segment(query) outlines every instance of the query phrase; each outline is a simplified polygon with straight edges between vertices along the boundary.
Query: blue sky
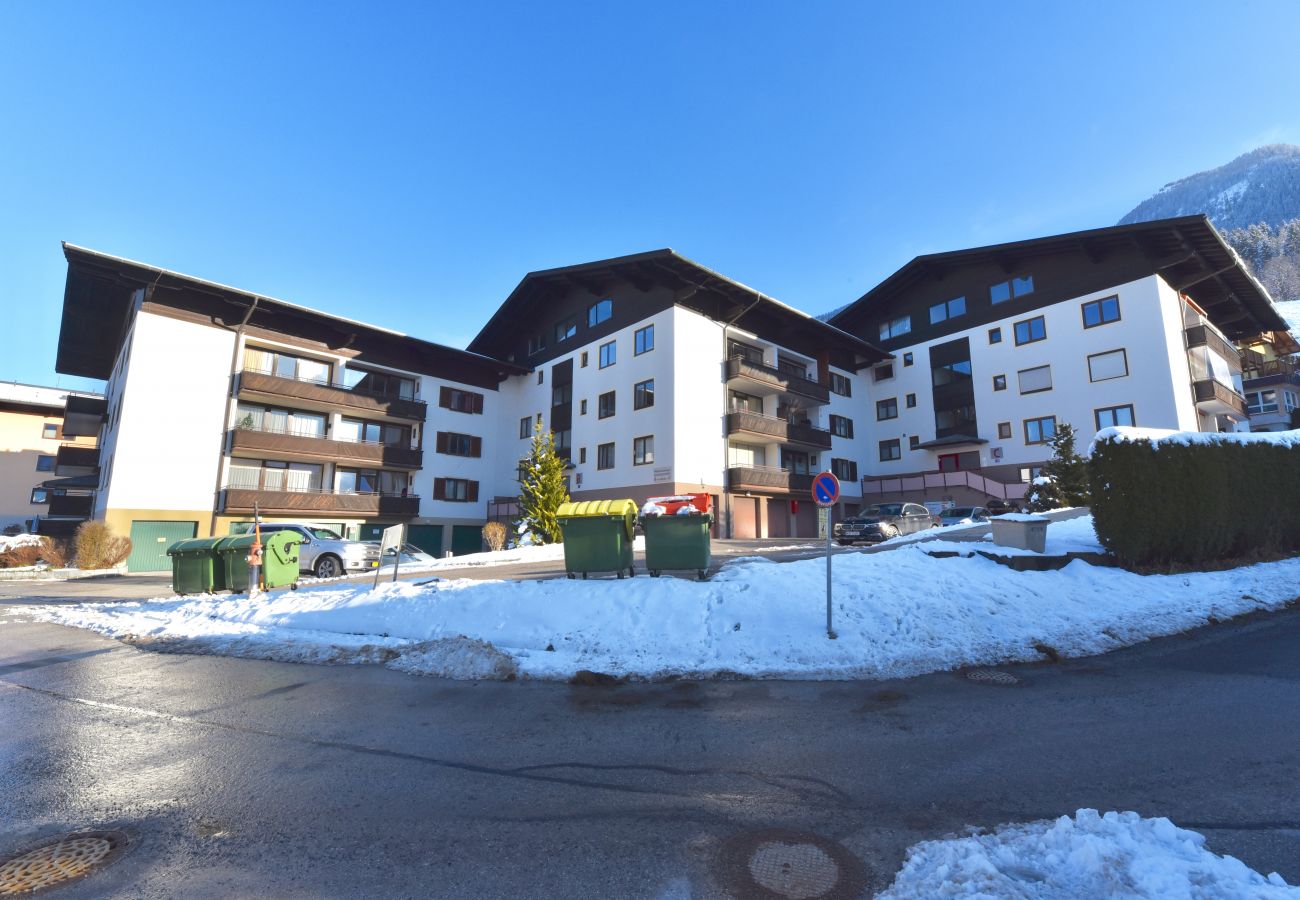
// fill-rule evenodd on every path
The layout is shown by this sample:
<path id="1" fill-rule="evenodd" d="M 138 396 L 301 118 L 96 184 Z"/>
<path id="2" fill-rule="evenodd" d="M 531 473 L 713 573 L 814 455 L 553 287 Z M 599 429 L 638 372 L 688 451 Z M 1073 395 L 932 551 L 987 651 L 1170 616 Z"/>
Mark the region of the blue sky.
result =
<path id="1" fill-rule="evenodd" d="M 1293 65 L 1300 3 L 1130 2 L 1087 4 L 1017 3 L 354 4 L 7 3 L 0 6 L 0 302 L 8 327 L 0 349 L 0 379 L 52 384 L 65 267 L 58 243 L 65 240 L 463 347 L 525 272 L 666 246 L 802 309 L 819 313 L 854 299 L 916 254 L 1107 225 L 1167 181 L 1220 164 L 1265 142 L 1300 142 L 1300 67 Z"/>

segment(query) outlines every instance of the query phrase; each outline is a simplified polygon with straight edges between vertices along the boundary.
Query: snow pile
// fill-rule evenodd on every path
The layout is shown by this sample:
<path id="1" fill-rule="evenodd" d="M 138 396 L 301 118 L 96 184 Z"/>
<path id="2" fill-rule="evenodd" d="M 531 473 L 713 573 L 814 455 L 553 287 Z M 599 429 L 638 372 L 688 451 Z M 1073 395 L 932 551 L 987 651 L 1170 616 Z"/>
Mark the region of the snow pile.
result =
<path id="1" fill-rule="evenodd" d="M 31 608 L 43 620 L 84 627 L 140 643 L 208 652 L 308 661 L 385 661 L 407 669 L 463 677 L 511 674 L 495 653 L 511 659 L 520 676 L 565 680 L 581 669 L 646 678 L 682 675 L 808 678 L 895 678 L 966 666 L 1042 659 L 1036 645 L 1051 645 L 1062 657 L 1100 653 L 1244 613 L 1283 606 L 1300 594 L 1300 558 L 1216 572 L 1151 577 L 1075 561 L 1054 572 L 1014 572 L 984 557 L 933 559 L 913 545 L 886 553 L 837 555 L 834 564 L 834 624 L 840 639 L 828 640 L 824 631 L 825 565 L 821 558 L 781 564 L 751 557 L 730 563 L 709 582 L 672 578 L 515 581 L 440 580 L 432 583 L 337 584 L 273 593 L 255 600 L 227 595 Z M 426 643 L 446 639 L 483 642 L 468 649 Z M 1090 519 L 1064 530 L 1083 543 Z"/>
<path id="2" fill-rule="evenodd" d="M 1177 827 L 1166 818 L 1144 818 L 1133 812 L 1108 812 L 1100 816 L 1095 809 L 1080 809 L 1073 818 L 1003 826 L 991 834 L 919 843 L 912 848 L 893 885 L 878 896 L 879 900 L 926 900 L 936 897 L 1024 898 L 1028 900 L 1069 900 L 1086 897 L 1165 898 L 1286 898 L 1296 900 L 1300 893 L 1275 873 L 1265 877 L 1231 856 L 1219 856 L 1206 849 L 1203 835 Z"/>
<path id="3" fill-rule="evenodd" d="M 1106 553 L 1097 536 L 1092 516 L 1086 515 L 1070 519 L 1048 522 L 1044 554 L 1017 548 L 998 545 L 989 540 L 959 542 L 955 541 L 937 540 L 925 544 L 925 551 L 957 552 L 966 555 L 977 551 L 1002 556 L 1063 556 L 1069 553 Z M 1049 521 L 1038 516 L 1019 514 L 1009 514 L 995 518 L 1019 521 Z"/>
<path id="4" fill-rule="evenodd" d="M 1174 445 L 1269 444 L 1290 448 L 1300 448 L 1300 430 L 1273 432 L 1231 432 L 1225 433 L 1176 431 L 1161 429 L 1126 426 L 1116 426 L 1103 429 L 1097 432 L 1089 449 L 1090 455 L 1098 444 L 1104 442 L 1124 443 L 1128 442 L 1147 441 L 1155 448 Z"/>
<path id="5" fill-rule="evenodd" d="M 40 546 L 42 543 L 42 536 L 24 533 L 12 536 L 0 536 L 0 553 L 27 546 Z"/>
<path id="6" fill-rule="evenodd" d="M 1049 522 L 1050 520 L 1038 514 L 1018 513 L 1006 513 L 990 517 L 991 521 L 995 521 L 1041 523 Z"/>

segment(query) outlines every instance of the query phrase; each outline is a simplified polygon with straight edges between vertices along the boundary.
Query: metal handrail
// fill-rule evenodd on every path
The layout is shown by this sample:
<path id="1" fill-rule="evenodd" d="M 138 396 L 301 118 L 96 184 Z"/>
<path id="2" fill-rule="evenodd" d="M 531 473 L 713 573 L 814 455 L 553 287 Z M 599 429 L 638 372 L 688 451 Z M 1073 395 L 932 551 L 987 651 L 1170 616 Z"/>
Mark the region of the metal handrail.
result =
<path id="1" fill-rule="evenodd" d="M 337 496 L 367 496 L 396 497 L 412 499 L 418 499 L 419 495 L 407 492 L 400 492 L 396 493 L 379 491 L 372 492 L 358 491 L 343 491 L 321 488 L 300 488 L 286 485 L 278 487 L 270 487 L 263 485 L 235 484 L 228 481 L 222 486 L 221 490 L 242 490 L 278 493 L 313 494 Z"/>

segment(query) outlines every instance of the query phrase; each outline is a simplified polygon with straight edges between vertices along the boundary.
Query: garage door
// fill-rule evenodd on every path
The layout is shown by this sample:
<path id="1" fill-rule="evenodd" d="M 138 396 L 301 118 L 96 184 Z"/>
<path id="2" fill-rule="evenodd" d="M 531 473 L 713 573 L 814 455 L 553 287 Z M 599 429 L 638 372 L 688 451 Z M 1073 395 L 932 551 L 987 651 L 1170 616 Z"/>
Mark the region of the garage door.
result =
<path id="1" fill-rule="evenodd" d="M 731 503 L 732 525 L 732 536 L 737 539 L 753 539 L 758 537 L 757 526 L 757 505 L 758 501 L 752 498 L 732 498 Z"/>
<path id="2" fill-rule="evenodd" d="M 481 552 L 483 548 L 481 526 L 453 526 L 451 550 L 454 555 L 461 555 Z"/>
<path id="3" fill-rule="evenodd" d="M 772 538 L 783 538 L 790 537 L 790 501 L 783 499 L 769 499 L 767 503 L 768 526 L 767 537 Z"/>
<path id="4" fill-rule="evenodd" d="M 177 541 L 195 538 L 198 522 L 152 521 L 132 521 L 130 532 L 132 549 L 127 561 L 128 572 L 154 572 L 171 571 L 171 560 L 166 554 L 167 548 Z"/>
<path id="5" fill-rule="evenodd" d="M 407 533 L 407 541 L 429 554 L 437 558 L 441 557 L 443 541 L 443 525 L 416 524 L 408 526 Z"/>

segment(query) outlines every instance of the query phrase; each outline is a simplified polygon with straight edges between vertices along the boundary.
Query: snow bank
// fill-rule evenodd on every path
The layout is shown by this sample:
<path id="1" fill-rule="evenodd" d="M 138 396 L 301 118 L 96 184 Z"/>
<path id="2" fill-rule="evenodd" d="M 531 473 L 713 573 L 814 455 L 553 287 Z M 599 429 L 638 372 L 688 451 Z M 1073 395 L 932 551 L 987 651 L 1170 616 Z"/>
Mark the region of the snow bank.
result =
<path id="1" fill-rule="evenodd" d="M 516 581 L 441 580 L 433 583 L 341 584 L 278 592 L 252 601 L 242 596 L 203 596 L 138 602 L 31 608 L 37 617 L 131 640 L 209 652 L 308 661 L 372 661 L 378 647 L 402 668 L 458 677 L 529 677 L 564 680 L 582 669 L 636 677 L 740 675 L 765 678 L 893 678 L 967 666 L 1042 659 L 1035 645 L 1048 644 L 1064 657 L 1100 653 L 1247 612 L 1282 607 L 1300 593 L 1300 558 L 1217 572 L 1150 577 L 1075 561 L 1057 571 L 1017 573 L 983 557 L 932 559 L 915 546 L 884 553 L 838 555 L 833 565 L 836 641 L 824 634 L 825 567 L 821 558 L 781 564 L 751 557 L 730 563 L 709 583 L 676 578 Z M 1062 538 L 1083 544 L 1092 520 L 1085 518 L 1050 525 L 1049 531 L 1069 525 Z M 439 640 L 478 641 L 472 649 L 427 645 Z"/>
<path id="2" fill-rule="evenodd" d="M 1205 849 L 1203 835 L 1176 827 L 1168 818 L 1144 818 L 1133 812 L 1108 812 L 1100 816 L 1095 809 L 1081 809 L 1071 818 L 1000 827 L 991 834 L 924 842 L 913 847 L 892 886 L 877 896 L 879 900 L 928 900 L 935 897 L 1013 897 L 1028 900 L 1063 900 L 1086 897 L 1165 898 L 1249 897 L 1258 900 L 1300 897 L 1300 889 L 1289 887 L 1276 872 L 1265 877 L 1231 856 L 1219 856 Z"/>
<path id="3" fill-rule="evenodd" d="M 1223 433 L 1176 431 L 1161 429 L 1125 426 L 1116 426 L 1098 430 L 1089 448 L 1090 455 L 1100 442 L 1124 443 L 1142 441 L 1149 441 L 1153 447 L 1177 445 L 1270 444 L 1291 448 L 1300 448 L 1300 430 L 1273 432 L 1239 432 Z"/>
<path id="4" fill-rule="evenodd" d="M 27 534 L 24 533 L 12 536 L 0 536 L 0 553 L 26 546 L 40 546 L 42 543 L 42 539 L 39 535 Z"/>
<path id="5" fill-rule="evenodd" d="M 989 539 L 978 541 L 959 541 L 938 540 L 927 542 L 923 548 L 927 551 L 944 551 L 968 554 L 978 551 L 1001 556 L 1063 556 L 1069 553 L 1106 553 L 1097 536 L 1092 516 L 1086 515 L 1075 518 L 1050 522 L 1047 528 L 1045 549 L 1042 555 L 1029 550 L 995 544 Z M 1023 516 L 1021 520 L 1048 521 L 1037 516 Z"/>

